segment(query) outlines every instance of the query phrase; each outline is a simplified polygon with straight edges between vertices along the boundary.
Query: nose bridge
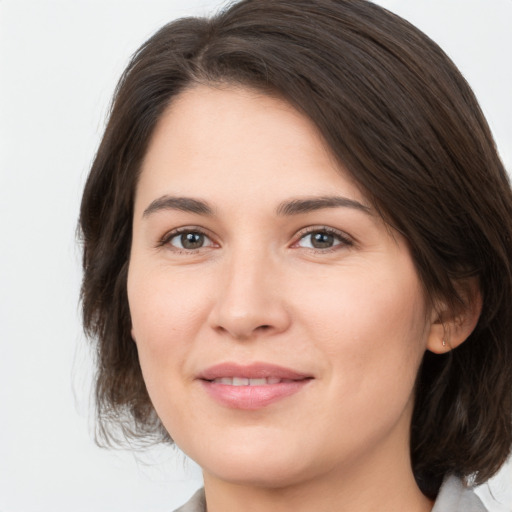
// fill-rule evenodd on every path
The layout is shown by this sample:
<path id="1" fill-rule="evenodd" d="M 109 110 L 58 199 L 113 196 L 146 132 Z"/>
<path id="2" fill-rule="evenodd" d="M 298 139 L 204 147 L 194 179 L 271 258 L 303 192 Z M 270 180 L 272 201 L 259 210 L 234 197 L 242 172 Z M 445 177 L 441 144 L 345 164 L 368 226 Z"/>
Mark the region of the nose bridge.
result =
<path id="1" fill-rule="evenodd" d="M 250 246 L 241 244 L 229 252 L 223 263 L 223 267 L 219 275 L 219 292 L 212 310 L 211 321 L 212 327 L 240 339 L 248 338 L 262 332 L 280 332 L 287 327 L 289 320 L 285 305 L 285 299 L 280 290 L 277 264 L 267 248 Z"/>

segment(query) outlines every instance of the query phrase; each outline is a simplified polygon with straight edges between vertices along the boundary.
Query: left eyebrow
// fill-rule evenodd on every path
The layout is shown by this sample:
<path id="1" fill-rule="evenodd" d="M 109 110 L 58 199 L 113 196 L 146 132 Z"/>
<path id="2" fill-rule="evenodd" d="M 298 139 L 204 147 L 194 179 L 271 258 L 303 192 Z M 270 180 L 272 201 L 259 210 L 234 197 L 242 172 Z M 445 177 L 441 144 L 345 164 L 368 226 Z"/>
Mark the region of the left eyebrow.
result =
<path id="1" fill-rule="evenodd" d="M 151 203 L 144 211 L 142 217 L 147 217 L 156 212 L 164 210 L 176 210 L 202 215 L 210 216 L 214 213 L 212 208 L 204 201 L 186 197 L 174 197 L 165 195 L 151 202 Z"/>
<path id="2" fill-rule="evenodd" d="M 323 197 L 299 198 L 284 202 L 279 205 L 276 211 L 279 216 L 289 216 L 307 213 L 326 208 L 336 208 L 343 207 L 355 209 L 371 215 L 371 211 L 370 207 L 352 199 L 341 196 L 321 196 Z"/>

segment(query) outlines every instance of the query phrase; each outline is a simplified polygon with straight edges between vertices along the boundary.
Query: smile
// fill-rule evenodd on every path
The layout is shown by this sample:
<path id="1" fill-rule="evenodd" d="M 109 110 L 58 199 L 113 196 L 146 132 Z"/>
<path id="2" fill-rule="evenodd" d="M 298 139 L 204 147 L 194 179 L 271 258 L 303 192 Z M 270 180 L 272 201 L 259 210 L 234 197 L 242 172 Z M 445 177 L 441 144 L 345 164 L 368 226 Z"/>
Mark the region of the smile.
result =
<path id="1" fill-rule="evenodd" d="M 223 377 L 221 378 L 217 378 L 211 381 L 213 383 L 229 385 L 234 386 L 262 386 L 278 384 L 282 382 L 294 382 L 290 379 L 270 378 L 255 378 L 233 377 Z"/>
<path id="2" fill-rule="evenodd" d="M 250 365 L 239 365 L 235 363 L 223 363 L 207 369 L 199 375 L 199 379 L 208 396 L 222 406 L 234 409 L 253 410 L 261 409 L 297 393 L 306 387 L 313 380 L 313 376 L 287 368 L 265 363 L 254 363 Z"/>

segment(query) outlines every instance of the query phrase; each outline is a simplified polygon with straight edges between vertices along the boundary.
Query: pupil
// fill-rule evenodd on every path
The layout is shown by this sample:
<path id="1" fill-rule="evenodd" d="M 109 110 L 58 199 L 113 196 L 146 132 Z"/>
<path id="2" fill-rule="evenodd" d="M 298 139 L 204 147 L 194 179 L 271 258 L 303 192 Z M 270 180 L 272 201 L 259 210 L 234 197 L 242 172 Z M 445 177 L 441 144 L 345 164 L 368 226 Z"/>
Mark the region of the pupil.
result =
<path id="1" fill-rule="evenodd" d="M 204 235 L 197 233 L 188 233 L 181 235 L 181 242 L 182 246 L 186 249 L 194 249 L 202 247 L 204 240 Z"/>
<path id="2" fill-rule="evenodd" d="M 332 235 L 325 233 L 318 232 L 313 234 L 312 239 L 312 243 L 313 247 L 318 248 L 327 248 L 332 247 L 334 239 L 333 235 Z"/>

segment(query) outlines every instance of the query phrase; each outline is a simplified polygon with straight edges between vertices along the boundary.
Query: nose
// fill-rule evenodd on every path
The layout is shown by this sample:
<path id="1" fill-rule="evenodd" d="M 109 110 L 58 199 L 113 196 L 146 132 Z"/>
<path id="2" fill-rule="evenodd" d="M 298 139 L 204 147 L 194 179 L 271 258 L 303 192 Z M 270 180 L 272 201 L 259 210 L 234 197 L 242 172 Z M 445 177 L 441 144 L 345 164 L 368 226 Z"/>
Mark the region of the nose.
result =
<path id="1" fill-rule="evenodd" d="M 224 266 L 219 275 L 219 285 L 209 317 L 210 326 L 219 333 L 227 335 L 238 340 L 247 340 L 264 335 L 269 336 L 286 331 L 290 324 L 290 316 L 286 306 L 286 301 L 279 277 L 280 271 L 268 258 L 245 254 L 234 257 L 224 262 Z"/>

